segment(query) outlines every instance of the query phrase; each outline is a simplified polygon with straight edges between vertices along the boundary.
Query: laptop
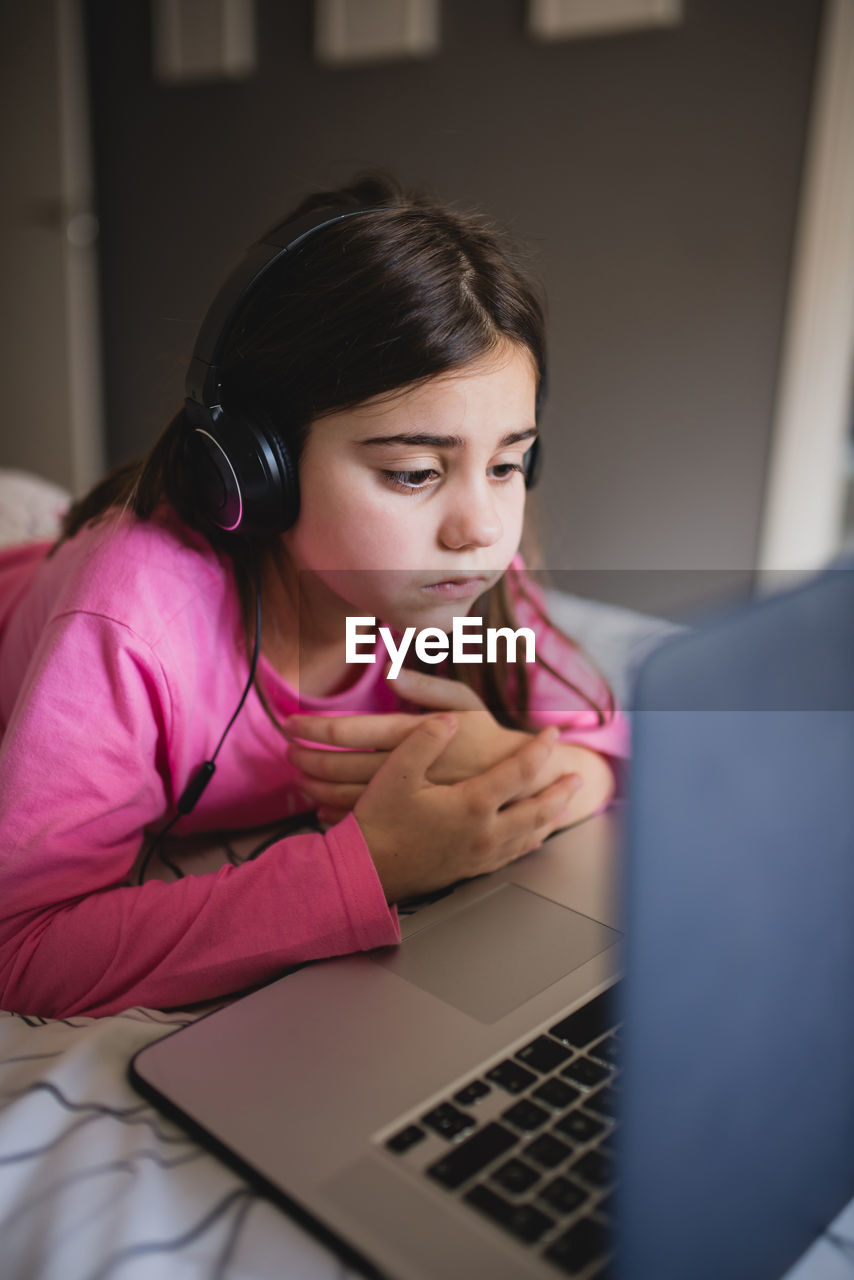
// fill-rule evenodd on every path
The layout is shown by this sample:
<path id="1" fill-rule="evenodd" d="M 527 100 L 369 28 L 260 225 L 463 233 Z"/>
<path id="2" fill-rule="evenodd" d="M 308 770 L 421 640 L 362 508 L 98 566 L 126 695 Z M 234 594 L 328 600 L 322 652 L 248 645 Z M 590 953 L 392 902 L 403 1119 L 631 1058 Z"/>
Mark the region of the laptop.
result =
<path id="1" fill-rule="evenodd" d="M 404 918 L 400 947 L 319 962 L 284 977 L 140 1051 L 130 1067 L 134 1085 L 366 1272 L 396 1280 L 553 1280 L 563 1274 L 587 1280 L 780 1280 L 854 1194 L 854 576 L 843 565 L 662 644 L 642 665 L 631 702 L 634 749 L 628 804 L 565 831 L 513 866 L 462 886 Z"/>

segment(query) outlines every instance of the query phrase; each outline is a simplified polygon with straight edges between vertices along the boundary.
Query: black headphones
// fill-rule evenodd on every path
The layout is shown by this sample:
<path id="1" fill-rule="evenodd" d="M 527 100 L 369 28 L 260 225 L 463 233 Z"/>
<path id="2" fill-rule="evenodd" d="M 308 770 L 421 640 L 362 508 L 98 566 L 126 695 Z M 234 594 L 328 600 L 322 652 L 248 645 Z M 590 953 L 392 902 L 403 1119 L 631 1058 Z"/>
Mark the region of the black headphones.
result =
<path id="1" fill-rule="evenodd" d="M 345 209 L 334 213 L 329 208 L 282 222 L 251 247 L 218 292 L 200 328 L 185 382 L 185 417 L 191 428 L 186 443 L 198 504 L 202 514 L 221 530 L 250 535 L 272 535 L 289 529 L 297 519 L 300 504 L 297 467 L 274 422 L 256 410 L 249 416 L 225 408 L 219 363 L 237 317 L 251 293 L 273 265 L 318 231 L 353 217 L 376 212 L 374 208 Z M 539 442 L 536 438 L 525 456 L 525 484 L 530 489 L 538 479 L 540 459 Z"/>

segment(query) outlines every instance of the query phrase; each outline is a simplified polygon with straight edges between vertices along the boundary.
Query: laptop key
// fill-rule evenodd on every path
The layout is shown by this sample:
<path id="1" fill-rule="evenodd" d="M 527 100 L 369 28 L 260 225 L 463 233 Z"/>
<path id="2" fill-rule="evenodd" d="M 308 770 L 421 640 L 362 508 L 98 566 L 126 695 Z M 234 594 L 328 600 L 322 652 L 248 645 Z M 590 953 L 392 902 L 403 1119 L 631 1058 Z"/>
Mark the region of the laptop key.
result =
<path id="1" fill-rule="evenodd" d="M 618 1104 L 617 1092 L 609 1086 L 605 1086 L 583 1099 L 584 1107 L 612 1120 L 615 1116 Z"/>
<path id="2" fill-rule="evenodd" d="M 529 1133 L 535 1131 L 551 1118 L 549 1112 L 526 1099 L 523 1099 L 501 1113 L 501 1119 L 509 1122 L 516 1128 Z"/>
<path id="3" fill-rule="evenodd" d="M 518 1144 L 518 1136 L 497 1123 L 490 1123 L 455 1147 L 428 1168 L 426 1172 L 449 1189 L 456 1189 L 510 1149 Z"/>
<path id="4" fill-rule="evenodd" d="M 561 1110 L 565 1109 L 581 1096 L 580 1091 L 565 1081 L 556 1078 L 552 1078 L 545 1081 L 531 1092 L 531 1097 L 543 1102 L 555 1110 Z"/>
<path id="5" fill-rule="evenodd" d="M 611 1075 L 610 1070 L 607 1066 L 586 1057 L 578 1057 L 561 1071 L 561 1076 L 566 1079 L 581 1086 L 590 1088 L 601 1083 Z"/>
<path id="6" fill-rule="evenodd" d="M 603 1131 L 605 1127 L 601 1120 L 578 1110 L 573 1110 L 554 1124 L 555 1131 L 579 1143 L 584 1143 L 590 1141 Z"/>
<path id="7" fill-rule="evenodd" d="M 618 1040 L 615 1035 L 611 1035 L 594 1046 L 590 1047 L 587 1052 L 592 1056 L 612 1065 L 616 1064 L 619 1060 L 621 1056 L 621 1048 Z"/>
<path id="8" fill-rule="evenodd" d="M 491 1088 L 483 1081 L 476 1079 L 455 1094 L 453 1100 L 461 1106 L 465 1107 L 479 1101 L 491 1092 Z"/>
<path id="9" fill-rule="evenodd" d="M 511 1094 L 517 1094 L 522 1092 L 537 1079 L 536 1075 L 513 1060 L 507 1059 L 495 1066 L 486 1073 L 488 1079 L 494 1082 Z"/>
<path id="10" fill-rule="evenodd" d="M 590 1198 L 590 1193 L 568 1178 L 561 1176 L 556 1178 L 538 1191 L 539 1197 L 551 1207 L 565 1214 L 571 1213 L 580 1207 L 584 1202 Z"/>
<path id="11" fill-rule="evenodd" d="M 422 1123 L 443 1137 L 450 1139 L 475 1127 L 476 1122 L 473 1117 L 459 1110 L 450 1103 L 442 1103 L 430 1112 L 421 1117 Z"/>
<path id="12" fill-rule="evenodd" d="M 387 1140 L 386 1148 L 396 1154 L 403 1154 L 426 1137 L 424 1130 L 415 1125 L 410 1125 Z"/>
<path id="13" fill-rule="evenodd" d="M 612 1190 L 600 1200 L 596 1205 L 596 1213 L 608 1222 L 612 1222 L 614 1215 L 614 1191 Z"/>
<path id="14" fill-rule="evenodd" d="M 610 1185 L 614 1180 L 615 1172 L 613 1159 L 602 1152 L 594 1149 L 589 1151 L 578 1160 L 572 1167 L 572 1171 L 580 1175 L 587 1182 L 597 1188 L 604 1188 Z"/>
<path id="15" fill-rule="evenodd" d="M 483 1185 L 477 1185 L 464 1195 L 464 1200 L 523 1241 L 530 1244 L 538 1241 L 545 1232 L 555 1225 L 553 1219 L 534 1206 L 523 1204 L 513 1204 Z"/>
<path id="16" fill-rule="evenodd" d="M 601 1254 L 605 1253 L 609 1245 L 609 1234 L 604 1225 L 590 1218 L 582 1218 L 552 1243 L 545 1251 L 545 1256 L 568 1274 L 575 1275 L 581 1272 Z"/>
<path id="17" fill-rule="evenodd" d="M 517 1052 L 515 1056 L 526 1065 L 541 1073 L 549 1072 L 566 1060 L 572 1052 L 568 1048 L 547 1036 L 542 1035 Z"/>
<path id="18" fill-rule="evenodd" d="M 514 1157 L 495 1171 L 492 1175 L 493 1180 L 509 1192 L 515 1194 L 520 1194 L 528 1190 L 541 1179 L 541 1174 L 519 1159 Z"/>
<path id="19" fill-rule="evenodd" d="M 524 1150 L 524 1154 L 538 1164 L 545 1168 L 554 1168 L 571 1154 L 571 1149 L 564 1143 L 550 1134 L 543 1134 L 531 1142 Z"/>

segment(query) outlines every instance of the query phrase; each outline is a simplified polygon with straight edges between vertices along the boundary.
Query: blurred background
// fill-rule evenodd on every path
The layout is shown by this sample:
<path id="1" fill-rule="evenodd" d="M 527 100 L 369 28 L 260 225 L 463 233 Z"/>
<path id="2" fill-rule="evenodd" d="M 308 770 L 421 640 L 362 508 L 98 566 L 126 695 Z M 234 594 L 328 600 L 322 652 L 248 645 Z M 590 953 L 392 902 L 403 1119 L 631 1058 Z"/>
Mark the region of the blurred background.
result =
<path id="1" fill-rule="evenodd" d="M 377 165 L 446 199 L 487 211 L 526 247 L 549 298 L 551 377 L 543 428 L 546 464 L 536 498 L 542 558 L 563 587 L 676 617 L 695 602 L 759 590 L 782 573 L 814 569 L 854 544 L 850 385 L 854 344 L 854 0 L 120 0 L 2 0 L 2 375 L 6 405 L 0 430 L 0 467 L 27 469 L 80 494 L 107 467 L 143 453 L 182 399 L 184 371 L 202 315 L 222 279 L 253 239 L 308 191 Z"/>

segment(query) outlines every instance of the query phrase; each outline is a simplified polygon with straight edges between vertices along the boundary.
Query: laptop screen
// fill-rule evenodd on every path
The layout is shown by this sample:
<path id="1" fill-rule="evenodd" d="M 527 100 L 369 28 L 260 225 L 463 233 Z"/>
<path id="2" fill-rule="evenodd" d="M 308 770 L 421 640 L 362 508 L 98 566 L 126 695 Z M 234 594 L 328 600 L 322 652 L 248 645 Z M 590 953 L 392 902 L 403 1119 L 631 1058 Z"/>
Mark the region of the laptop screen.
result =
<path id="1" fill-rule="evenodd" d="M 662 646 L 645 664 L 636 682 L 625 889 L 624 1074 L 620 1186 L 617 1196 L 618 1280 L 777 1280 L 854 1194 L 854 586 L 851 569 L 834 569 L 802 586 Z"/>

